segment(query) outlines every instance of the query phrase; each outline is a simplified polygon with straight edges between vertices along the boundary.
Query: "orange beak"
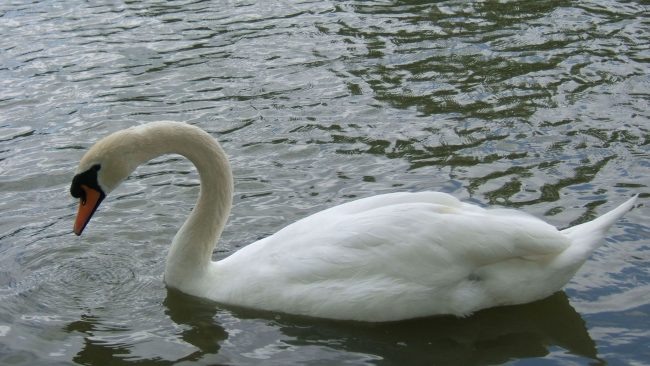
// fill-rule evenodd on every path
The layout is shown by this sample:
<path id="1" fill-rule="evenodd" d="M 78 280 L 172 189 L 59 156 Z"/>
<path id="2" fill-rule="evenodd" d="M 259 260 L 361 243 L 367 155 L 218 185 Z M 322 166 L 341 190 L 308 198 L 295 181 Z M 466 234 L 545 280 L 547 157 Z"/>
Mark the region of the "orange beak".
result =
<path id="1" fill-rule="evenodd" d="M 99 191 L 82 184 L 81 187 L 85 193 L 85 194 L 80 200 L 78 211 L 74 225 L 74 233 L 79 236 L 82 232 L 103 199 L 104 195 Z"/>

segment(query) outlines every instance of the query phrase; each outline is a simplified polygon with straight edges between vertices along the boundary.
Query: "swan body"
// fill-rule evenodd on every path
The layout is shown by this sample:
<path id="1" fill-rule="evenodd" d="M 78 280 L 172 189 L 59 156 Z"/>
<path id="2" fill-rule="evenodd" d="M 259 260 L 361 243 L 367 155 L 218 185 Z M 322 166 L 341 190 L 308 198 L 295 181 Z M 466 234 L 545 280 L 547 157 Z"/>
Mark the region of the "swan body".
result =
<path id="1" fill-rule="evenodd" d="M 96 143 L 82 158 L 71 188 L 72 195 L 81 199 L 74 231 L 79 236 L 105 196 L 111 191 L 139 165 L 159 155 L 176 152 L 190 159 L 199 171 L 201 186 L 197 205 L 174 238 L 167 259 L 164 278 L 166 285 L 192 295 L 231 305 L 326 318 L 365 321 L 392 321 L 441 314 L 464 316 L 487 307 L 525 303 L 544 298 L 561 289 L 602 242 L 607 229 L 635 205 L 636 196 L 595 220 L 562 231 L 534 217 L 511 209 L 486 209 L 463 202 L 445 193 L 431 192 L 385 194 L 356 200 L 316 213 L 287 226 L 270 236 L 248 245 L 224 259 L 214 262 L 211 255 L 225 224 L 232 203 L 233 181 L 226 154 L 211 136 L 198 128 L 179 122 L 155 122 L 113 133 Z"/>

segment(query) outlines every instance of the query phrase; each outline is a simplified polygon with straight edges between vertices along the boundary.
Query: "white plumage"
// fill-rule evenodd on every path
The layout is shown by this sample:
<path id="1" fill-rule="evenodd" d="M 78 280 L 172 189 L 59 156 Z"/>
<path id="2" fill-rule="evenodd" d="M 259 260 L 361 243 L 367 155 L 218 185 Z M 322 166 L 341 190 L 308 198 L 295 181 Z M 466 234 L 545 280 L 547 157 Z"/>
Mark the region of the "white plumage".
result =
<path id="1" fill-rule="evenodd" d="M 118 132 L 98 142 L 83 158 L 78 171 L 80 175 L 100 165 L 97 178 L 102 193 L 109 193 L 139 164 L 161 154 L 178 153 L 187 157 L 196 165 L 201 177 L 201 193 L 195 209 L 174 239 L 167 261 L 165 279 L 167 285 L 193 295 L 232 305 L 326 318 L 368 321 L 391 321 L 440 314 L 466 315 L 486 307 L 524 303 L 544 298 L 561 289 L 602 241 L 607 229 L 635 204 L 636 196 L 597 220 L 561 231 L 536 218 L 516 210 L 484 208 L 461 202 L 448 194 L 433 192 L 383 194 L 350 202 L 313 214 L 286 227 L 274 234 L 247 246 L 218 262 L 211 261 L 211 254 L 223 228 L 231 206 L 232 179 L 226 156 L 218 143 L 202 130 L 183 123 L 158 122 Z"/>

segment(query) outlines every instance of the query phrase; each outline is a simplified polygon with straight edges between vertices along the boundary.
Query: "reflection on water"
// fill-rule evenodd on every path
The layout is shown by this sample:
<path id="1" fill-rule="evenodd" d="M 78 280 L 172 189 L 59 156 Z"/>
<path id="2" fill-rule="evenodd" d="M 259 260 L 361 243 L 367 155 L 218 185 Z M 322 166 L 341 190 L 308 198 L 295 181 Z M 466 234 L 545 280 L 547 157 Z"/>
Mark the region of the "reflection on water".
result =
<path id="1" fill-rule="evenodd" d="M 589 335 L 584 321 L 569 303 L 565 292 L 559 292 L 544 300 L 529 304 L 484 310 L 468 318 L 434 317 L 401 322 L 380 324 L 332 321 L 240 309 L 224 309 L 212 302 L 189 296 L 174 290 L 168 290 L 161 309 L 170 320 L 173 331 L 158 339 L 134 329 L 128 324 L 110 324 L 108 319 L 86 314 L 64 326 L 63 331 L 83 337 L 83 344 L 72 360 L 79 364 L 126 364 L 136 361 L 154 365 L 167 365 L 182 361 L 205 363 L 243 364 L 257 360 L 279 364 L 292 359 L 291 354 L 299 347 L 309 347 L 320 352 L 322 362 L 357 362 L 373 360 L 383 364 L 395 364 L 407 359 L 414 359 L 423 364 L 472 365 L 496 364 L 519 358 L 543 357 L 551 353 L 561 353 L 566 360 L 576 356 L 592 359 L 597 365 L 604 362 L 598 358 L 595 343 Z M 239 352 L 239 342 L 254 345 L 253 349 L 243 354 Z M 233 324 L 245 332 L 233 331 Z M 144 344 L 149 352 L 141 352 Z"/>
<path id="2" fill-rule="evenodd" d="M 417 359 L 421 364 L 473 365 L 502 363 L 517 358 L 542 357 L 561 348 L 568 359 L 570 354 L 581 356 L 600 363 L 594 341 L 589 336 L 584 321 L 569 303 L 565 294 L 561 291 L 544 300 L 530 304 L 484 310 L 468 318 L 436 317 L 394 323 L 378 324 L 331 321 L 253 311 L 241 309 L 221 310 L 213 303 L 170 290 L 164 302 L 165 312 L 171 320 L 183 328 L 178 335 L 181 340 L 194 346 L 198 350 L 182 359 L 196 361 L 201 360 L 202 355 L 216 354 L 224 345 L 226 358 L 233 352 L 231 339 L 229 344 L 224 342 L 229 336 L 219 320 L 237 317 L 243 323 L 252 320 L 259 324 L 249 324 L 254 331 L 243 335 L 234 332 L 230 338 L 246 337 L 249 342 L 268 348 L 261 353 L 274 354 L 288 352 L 294 347 L 311 347 L 345 352 L 333 354 L 332 362 L 346 360 L 345 354 L 352 355 L 347 361 L 373 360 L 388 364 L 398 363 L 407 359 Z M 123 353 L 118 344 L 104 344 L 104 352 L 112 350 L 114 356 Z M 278 333 L 271 342 L 274 349 L 270 349 L 264 336 L 269 333 Z M 246 361 L 241 355 L 233 354 L 231 361 Z M 86 347 L 79 355 L 80 359 L 92 347 Z M 331 354 L 323 351 L 324 356 Z M 262 324 L 259 319 L 266 319 Z"/>
<path id="3" fill-rule="evenodd" d="M 649 20 L 646 5 L 636 1 L 527 1 L 510 2 L 328 1 L 218 2 L 183 0 L 135 2 L 58 2 L 21 0 L 0 3 L 0 222 L 0 365 L 77 364 L 279 364 L 395 364 L 407 359 L 417 363 L 485 364 L 507 362 L 645 363 L 649 358 L 650 329 L 643 320 L 650 316 L 648 197 L 649 156 L 648 69 Z M 165 290 L 161 276 L 170 239 L 189 212 L 198 192 L 198 177 L 189 163 L 177 157 L 163 157 L 141 168 L 104 205 L 86 236 L 80 239 L 70 234 L 75 205 L 68 195 L 69 182 L 82 152 L 98 138 L 121 128 L 158 119 L 183 120 L 202 127 L 221 140 L 231 159 L 236 179 L 235 207 L 214 258 L 219 258 L 306 215 L 356 197 L 396 191 L 441 190 L 475 203 L 517 207 L 561 227 L 593 218 L 638 192 L 642 203 L 611 230 L 607 244 L 590 259 L 562 293 L 530 305 L 486 310 L 466 319 L 432 318 L 402 323 L 375 325 L 326 321 L 232 309 Z"/>
<path id="4" fill-rule="evenodd" d="M 83 345 L 72 359 L 76 363 L 84 365 L 128 364 L 132 362 L 144 362 L 154 365 L 170 365 L 180 361 L 197 361 L 203 359 L 205 355 L 218 354 L 221 342 L 228 338 L 228 333 L 213 320 L 216 310 L 213 304 L 194 298 L 188 298 L 170 291 L 163 304 L 166 310 L 164 312 L 177 327 L 174 336 L 154 337 L 141 330 L 134 330 L 130 324 L 120 325 L 107 324 L 108 319 L 101 319 L 95 316 L 84 314 L 80 318 L 66 325 L 63 330 L 72 334 L 83 334 Z M 147 348 L 145 352 L 140 352 L 143 348 Z M 156 330 L 149 330 L 155 334 Z"/>
<path id="5" fill-rule="evenodd" d="M 163 304 L 166 308 L 165 313 L 174 323 L 188 326 L 181 333 L 181 339 L 186 342 L 198 348 L 198 351 L 185 358 L 189 360 L 199 360 L 203 354 L 215 354 L 219 352 L 221 342 L 228 338 L 228 333 L 215 322 L 214 317 L 216 312 L 216 308 L 213 303 L 202 299 L 194 298 L 174 290 L 168 289 L 166 298 Z"/>
<path id="6" fill-rule="evenodd" d="M 298 326 L 282 322 L 282 333 L 296 338 L 289 344 L 319 344 L 325 346 L 337 345 L 348 351 L 380 355 L 387 364 L 395 364 L 410 358 L 421 360 L 423 364 L 468 365 L 501 363 L 517 358 L 542 357 L 555 348 L 560 347 L 571 353 L 596 360 L 596 348 L 586 329 L 584 322 L 570 305 L 565 294 L 560 292 L 547 299 L 531 304 L 486 310 L 464 319 L 445 317 L 421 319 L 393 324 L 367 325 L 332 324 L 322 323 L 315 324 L 304 322 Z M 339 334 L 347 334 L 343 340 Z"/>

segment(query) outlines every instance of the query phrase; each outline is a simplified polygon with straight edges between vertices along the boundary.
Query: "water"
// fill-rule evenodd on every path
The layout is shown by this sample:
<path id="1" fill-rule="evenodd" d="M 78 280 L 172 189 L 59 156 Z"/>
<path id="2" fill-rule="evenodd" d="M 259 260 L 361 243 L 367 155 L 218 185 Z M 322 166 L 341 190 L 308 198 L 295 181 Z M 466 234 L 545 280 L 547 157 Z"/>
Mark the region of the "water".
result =
<path id="1" fill-rule="evenodd" d="M 641 2 L 598 1 L 439 2 L 227 2 L 189 1 L 65 2 L 20 0 L 0 3 L 0 213 L 0 365 L 137 364 L 317 365 L 346 364 L 646 364 L 650 358 L 650 270 L 650 228 L 648 224 L 650 49 L 648 7 Z M 235 205 L 228 227 L 214 256 L 216 260 L 306 215 L 353 198 L 394 191 L 441 190 L 473 203 L 520 208 L 562 228 L 597 216 L 636 193 L 641 193 L 640 205 L 609 231 L 608 240 L 560 294 L 534 304 L 486 310 L 466 319 L 441 317 L 390 324 L 335 322 L 226 307 L 166 290 L 161 279 L 169 241 L 190 210 L 198 190 L 198 177 L 189 163 L 175 156 L 159 158 L 145 166 L 108 198 L 81 239 L 70 233 L 77 203 L 67 193 L 76 164 L 87 147 L 105 134 L 140 123 L 163 119 L 182 120 L 202 127 L 218 137 L 230 155 L 236 179 Z"/>

